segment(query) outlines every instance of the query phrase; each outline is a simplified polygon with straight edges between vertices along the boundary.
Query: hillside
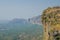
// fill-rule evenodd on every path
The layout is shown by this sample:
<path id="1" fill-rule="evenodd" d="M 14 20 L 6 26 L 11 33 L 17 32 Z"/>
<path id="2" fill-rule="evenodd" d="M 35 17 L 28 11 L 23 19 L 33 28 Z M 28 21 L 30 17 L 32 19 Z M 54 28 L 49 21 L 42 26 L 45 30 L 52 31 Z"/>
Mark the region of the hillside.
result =
<path id="1" fill-rule="evenodd" d="M 5 24 L 6 23 L 0 24 L 0 40 L 42 40 L 42 35 L 43 29 L 41 25 L 33 24 L 28 22 L 24 19 L 14 19 L 12 20 Z"/>

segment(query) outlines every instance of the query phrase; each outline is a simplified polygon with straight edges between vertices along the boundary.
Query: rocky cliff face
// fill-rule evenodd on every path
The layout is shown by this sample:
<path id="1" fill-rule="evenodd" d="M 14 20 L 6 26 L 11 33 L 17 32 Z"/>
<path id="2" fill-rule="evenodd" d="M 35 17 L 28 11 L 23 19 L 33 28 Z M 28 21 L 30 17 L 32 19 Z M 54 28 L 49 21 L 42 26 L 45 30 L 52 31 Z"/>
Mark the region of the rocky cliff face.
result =
<path id="1" fill-rule="evenodd" d="M 41 21 L 41 15 L 37 16 L 36 16 L 28 19 L 29 22 L 35 24 L 37 24 L 41 25 L 42 24 Z"/>

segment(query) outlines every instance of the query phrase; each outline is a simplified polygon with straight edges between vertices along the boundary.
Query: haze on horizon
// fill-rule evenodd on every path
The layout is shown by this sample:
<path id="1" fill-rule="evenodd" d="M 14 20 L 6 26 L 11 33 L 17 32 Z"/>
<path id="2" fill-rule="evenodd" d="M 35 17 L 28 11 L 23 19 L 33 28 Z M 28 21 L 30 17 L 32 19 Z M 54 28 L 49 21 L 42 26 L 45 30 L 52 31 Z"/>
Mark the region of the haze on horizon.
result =
<path id="1" fill-rule="evenodd" d="M 42 11 L 48 7 L 55 6 L 60 6 L 60 0 L 0 0 L 0 20 L 10 20 L 16 18 L 22 18 L 27 19 L 32 17 L 35 16 L 41 15 Z"/>

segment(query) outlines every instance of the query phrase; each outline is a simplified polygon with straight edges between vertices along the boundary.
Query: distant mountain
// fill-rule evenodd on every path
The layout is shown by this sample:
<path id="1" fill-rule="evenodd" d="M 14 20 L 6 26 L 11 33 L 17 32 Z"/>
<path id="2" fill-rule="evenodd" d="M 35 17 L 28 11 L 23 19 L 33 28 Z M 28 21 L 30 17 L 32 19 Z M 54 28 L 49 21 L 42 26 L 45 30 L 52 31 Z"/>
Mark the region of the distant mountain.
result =
<path id="1" fill-rule="evenodd" d="M 16 23 L 20 24 L 24 24 L 28 23 L 26 19 L 20 19 L 16 18 L 12 20 L 8 23 L 11 23 L 16 24 Z"/>
<path id="2" fill-rule="evenodd" d="M 34 24 L 38 24 L 41 25 L 41 15 L 37 16 L 36 16 L 28 19 L 29 22 Z"/>
<path id="3" fill-rule="evenodd" d="M 28 24 L 27 20 L 25 19 L 21 19 L 15 18 L 15 19 L 7 21 L 8 20 L 4 20 L 0 21 L 0 29 L 8 29 L 19 26 Z"/>
<path id="4" fill-rule="evenodd" d="M 27 19 L 29 20 L 23 19 L 16 18 L 12 20 L 4 20 L 0 21 L 0 24 L 26 24 L 30 23 L 33 24 L 37 24 L 41 25 L 41 15 L 37 16 L 35 16 L 31 18 Z"/>
<path id="5" fill-rule="evenodd" d="M 24 24 L 30 23 L 34 24 L 38 24 L 41 25 L 42 24 L 41 21 L 41 15 L 37 16 L 35 16 L 31 18 L 27 19 L 29 20 L 24 19 L 20 19 L 16 18 L 11 21 L 10 22 L 10 23 L 14 23 L 15 25 L 15 23 Z"/>

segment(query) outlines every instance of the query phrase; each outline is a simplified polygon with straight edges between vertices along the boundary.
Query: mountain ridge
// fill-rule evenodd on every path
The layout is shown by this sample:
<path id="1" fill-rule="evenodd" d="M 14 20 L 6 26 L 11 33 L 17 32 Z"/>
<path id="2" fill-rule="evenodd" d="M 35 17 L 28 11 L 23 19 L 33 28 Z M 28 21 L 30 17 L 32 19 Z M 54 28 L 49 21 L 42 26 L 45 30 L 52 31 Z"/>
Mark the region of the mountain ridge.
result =
<path id="1" fill-rule="evenodd" d="M 33 24 L 37 24 L 41 25 L 42 24 L 41 21 L 41 15 L 37 16 L 36 16 L 28 19 L 29 22 Z"/>
<path id="2" fill-rule="evenodd" d="M 16 18 L 15 18 L 11 20 L 6 21 L 8 20 L 3 21 L 5 20 L 1 21 L 0 20 L 0 24 L 3 23 L 1 24 L 5 23 L 3 24 L 13 23 L 13 24 L 17 23 L 24 24 L 28 23 L 41 25 L 42 24 L 41 21 L 41 15 L 37 15 L 39 16 L 35 16 L 31 18 L 26 19 Z"/>

